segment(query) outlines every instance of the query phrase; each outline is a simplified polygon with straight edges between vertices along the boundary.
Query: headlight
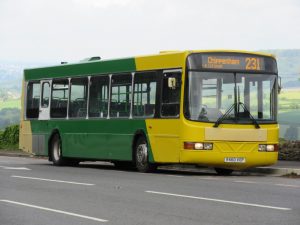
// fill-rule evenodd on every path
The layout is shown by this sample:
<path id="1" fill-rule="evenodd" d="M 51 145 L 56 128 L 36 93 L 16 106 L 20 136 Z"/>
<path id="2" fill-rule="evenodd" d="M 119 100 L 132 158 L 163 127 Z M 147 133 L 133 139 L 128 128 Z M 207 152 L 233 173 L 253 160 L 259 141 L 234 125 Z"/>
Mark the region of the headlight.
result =
<path id="1" fill-rule="evenodd" d="M 276 144 L 259 144 L 258 149 L 259 151 L 264 152 L 277 152 L 278 150 L 278 145 Z"/>
<path id="2" fill-rule="evenodd" d="M 212 150 L 213 148 L 213 143 L 209 143 L 195 142 L 184 142 L 184 149 L 195 150 Z"/>

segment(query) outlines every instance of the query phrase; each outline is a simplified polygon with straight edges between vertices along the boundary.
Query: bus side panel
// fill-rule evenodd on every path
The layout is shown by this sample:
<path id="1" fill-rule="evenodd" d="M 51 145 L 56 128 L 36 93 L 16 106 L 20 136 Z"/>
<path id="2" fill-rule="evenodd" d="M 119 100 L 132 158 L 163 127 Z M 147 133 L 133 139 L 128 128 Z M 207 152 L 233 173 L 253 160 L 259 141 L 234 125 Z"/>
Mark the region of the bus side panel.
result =
<path id="1" fill-rule="evenodd" d="M 91 159 L 122 160 L 132 160 L 132 143 L 136 130 L 142 130 L 146 131 L 144 120 L 115 119 L 105 120 L 91 120 L 55 120 L 47 121 L 48 125 L 45 126 L 41 125 L 42 121 L 35 121 L 40 124 L 35 126 L 34 133 L 44 134 L 47 140 L 50 135 L 52 130 L 56 129 L 59 131 L 62 141 L 63 155 L 67 157 L 73 157 Z M 47 129 L 47 133 L 43 132 Z M 46 148 L 45 144 L 45 152 L 47 152 Z"/>
<path id="2" fill-rule="evenodd" d="M 180 121 L 179 119 L 147 119 L 146 121 L 148 136 L 149 138 L 153 156 L 155 162 L 162 163 L 179 163 L 179 155 L 180 145 L 179 141 Z"/>

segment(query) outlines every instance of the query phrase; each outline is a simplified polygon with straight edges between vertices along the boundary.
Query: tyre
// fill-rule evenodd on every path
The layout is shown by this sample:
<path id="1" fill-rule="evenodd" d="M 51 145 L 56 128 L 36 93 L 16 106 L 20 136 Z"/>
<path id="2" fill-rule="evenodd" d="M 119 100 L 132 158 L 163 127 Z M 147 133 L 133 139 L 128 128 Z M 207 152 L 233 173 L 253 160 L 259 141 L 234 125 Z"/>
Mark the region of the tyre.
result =
<path id="1" fill-rule="evenodd" d="M 53 164 L 53 165 L 58 166 L 62 166 L 66 164 L 66 162 L 62 155 L 62 151 L 61 140 L 59 134 L 54 134 L 51 141 L 51 156 Z"/>
<path id="2" fill-rule="evenodd" d="M 137 141 L 135 147 L 135 155 L 134 153 L 135 159 L 135 163 L 136 169 L 140 172 L 146 173 L 155 171 L 157 167 L 155 164 L 149 163 L 148 144 L 145 138 L 146 137 L 140 137 Z"/>
<path id="3" fill-rule="evenodd" d="M 215 172 L 216 171 L 218 175 L 227 176 L 231 175 L 233 171 L 234 170 L 229 169 L 219 168 L 215 168 Z"/>

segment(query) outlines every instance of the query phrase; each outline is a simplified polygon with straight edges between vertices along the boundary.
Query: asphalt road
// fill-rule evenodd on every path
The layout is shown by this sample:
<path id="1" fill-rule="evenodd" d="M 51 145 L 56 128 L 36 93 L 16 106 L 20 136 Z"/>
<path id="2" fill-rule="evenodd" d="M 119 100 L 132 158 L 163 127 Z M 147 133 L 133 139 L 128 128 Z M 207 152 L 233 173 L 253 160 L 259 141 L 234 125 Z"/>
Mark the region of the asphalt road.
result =
<path id="1" fill-rule="evenodd" d="M 0 225 L 60 225 L 69 224 L 76 225 L 113 224 L 144 225 L 148 224 L 169 225 L 201 224 L 220 225 L 234 224 L 241 225 L 257 224 L 284 225 L 300 225 L 300 179 L 294 179 L 279 177 L 250 175 L 244 176 L 238 175 L 227 177 L 217 176 L 212 173 L 196 173 L 176 172 L 161 170 L 154 174 L 144 174 L 131 171 L 121 171 L 108 164 L 90 163 L 83 164 L 78 167 L 55 167 L 46 160 L 42 159 L 7 157 L 0 157 Z"/>

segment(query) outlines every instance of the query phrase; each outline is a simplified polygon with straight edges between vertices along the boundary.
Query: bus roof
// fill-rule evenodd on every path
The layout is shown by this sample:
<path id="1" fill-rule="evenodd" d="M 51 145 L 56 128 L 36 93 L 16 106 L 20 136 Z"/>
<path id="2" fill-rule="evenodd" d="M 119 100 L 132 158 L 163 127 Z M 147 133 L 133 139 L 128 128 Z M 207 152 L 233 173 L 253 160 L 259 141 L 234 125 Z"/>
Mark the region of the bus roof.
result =
<path id="1" fill-rule="evenodd" d="M 52 66 L 42 67 L 38 68 L 24 69 L 24 76 L 25 80 L 45 79 L 65 77 L 67 76 L 69 77 L 87 75 L 92 75 L 108 73 L 131 72 L 137 71 L 158 69 L 171 68 L 183 68 L 185 65 L 185 60 L 188 55 L 194 53 L 224 52 L 233 53 L 252 54 L 275 58 L 274 55 L 257 52 L 244 51 L 238 50 L 188 50 L 184 51 L 162 51 L 158 54 L 139 56 L 129 58 L 117 59 L 100 60 L 88 61 L 83 61 L 76 63 L 69 63 Z"/>

